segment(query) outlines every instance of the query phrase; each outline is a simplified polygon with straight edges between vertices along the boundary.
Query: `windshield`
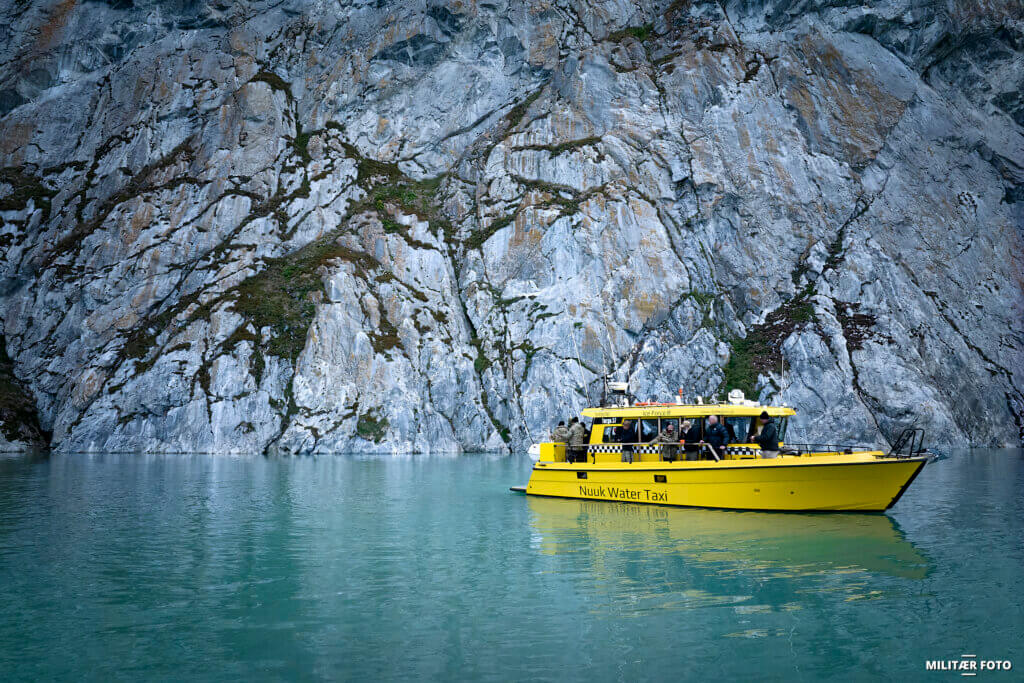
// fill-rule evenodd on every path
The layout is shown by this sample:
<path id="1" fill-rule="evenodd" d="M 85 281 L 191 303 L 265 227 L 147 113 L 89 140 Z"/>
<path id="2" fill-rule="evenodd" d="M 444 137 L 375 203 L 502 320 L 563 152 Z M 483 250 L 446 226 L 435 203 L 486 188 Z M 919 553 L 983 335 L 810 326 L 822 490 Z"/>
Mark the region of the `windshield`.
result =
<path id="1" fill-rule="evenodd" d="M 643 442 L 648 442 L 654 440 L 658 433 L 658 419 L 644 419 L 639 422 L 641 426 L 640 431 L 639 440 Z"/>
<path id="2" fill-rule="evenodd" d="M 724 417 L 724 421 L 729 437 L 729 442 L 734 443 L 743 443 L 748 441 L 748 437 L 750 425 L 750 417 L 734 417 Z"/>
<path id="3" fill-rule="evenodd" d="M 615 426 L 607 426 L 603 428 L 602 439 L 602 443 L 613 443 L 616 441 L 614 431 L 616 429 L 617 425 Z"/>

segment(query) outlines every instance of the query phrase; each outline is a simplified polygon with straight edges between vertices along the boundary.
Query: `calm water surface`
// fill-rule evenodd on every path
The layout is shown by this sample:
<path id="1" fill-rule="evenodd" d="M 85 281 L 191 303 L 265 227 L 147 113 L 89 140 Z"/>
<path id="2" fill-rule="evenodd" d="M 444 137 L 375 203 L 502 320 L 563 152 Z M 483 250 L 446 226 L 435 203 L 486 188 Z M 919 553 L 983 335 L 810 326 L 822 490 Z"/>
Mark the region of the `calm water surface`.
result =
<path id="1" fill-rule="evenodd" d="M 105 456 L 0 457 L 0 680 L 81 679 L 291 679 L 686 680 L 859 679 L 962 680 L 957 674 L 925 672 L 925 659 L 957 659 L 963 652 L 1013 662 L 1013 672 L 983 674 L 977 679 L 1022 680 L 1024 662 L 1024 455 L 1018 451 L 971 451 L 929 465 L 895 508 L 886 515 L 808 515 L 720 512 L 534 498 L 508 493 L 508 485 L 526 483 L 531 463 L 526 458 L 485 456 L 382 458 L 329 457 Z"/>

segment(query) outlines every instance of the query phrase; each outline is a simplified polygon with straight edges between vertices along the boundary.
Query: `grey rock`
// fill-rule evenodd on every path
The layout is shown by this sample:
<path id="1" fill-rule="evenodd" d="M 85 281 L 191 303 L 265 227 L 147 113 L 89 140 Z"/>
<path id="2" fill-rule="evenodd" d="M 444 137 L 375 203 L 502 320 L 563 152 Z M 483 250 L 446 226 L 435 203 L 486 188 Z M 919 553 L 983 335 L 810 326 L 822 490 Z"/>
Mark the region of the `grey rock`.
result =
<path id="1" fill-rule="evenodd" d="M 62 451 L 413 452 L 522 449 L 558 421 L 599 399 L 605 375 L 628 379 L 641 398 L 710 397 L 733 388 L 798 407 L 790 440 L 883 443 L 908 426 L 925 427 L 934 445 L 1010 445 L 1024 438 L 1024 153 L 1024 8 L 1010 0 L 987 4 L 984 12 L 927 0 L 663 2 L 354 3 L 343 7 L 314 2 L 21 4 L 0 11 L 0 324 L 24 413 L 3 423 L 37 424 L 39 439 Z"/>

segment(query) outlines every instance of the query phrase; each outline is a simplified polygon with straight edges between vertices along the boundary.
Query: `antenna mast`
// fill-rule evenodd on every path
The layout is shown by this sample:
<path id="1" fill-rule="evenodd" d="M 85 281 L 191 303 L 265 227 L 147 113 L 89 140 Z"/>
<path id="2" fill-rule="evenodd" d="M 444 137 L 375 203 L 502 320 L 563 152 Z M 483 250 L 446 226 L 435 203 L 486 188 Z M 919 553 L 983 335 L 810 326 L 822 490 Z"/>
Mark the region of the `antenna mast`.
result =
<path id="1" fill-rule="evenodd" d="M 590 402 L 589 391 L 583 377 L 583 368 L 580 356 L 578 344 L 575 335 L 575 325 L 574 323 L 572 334 L 578 367 L 580 386 L 586 397 L 588 405 Z"/>

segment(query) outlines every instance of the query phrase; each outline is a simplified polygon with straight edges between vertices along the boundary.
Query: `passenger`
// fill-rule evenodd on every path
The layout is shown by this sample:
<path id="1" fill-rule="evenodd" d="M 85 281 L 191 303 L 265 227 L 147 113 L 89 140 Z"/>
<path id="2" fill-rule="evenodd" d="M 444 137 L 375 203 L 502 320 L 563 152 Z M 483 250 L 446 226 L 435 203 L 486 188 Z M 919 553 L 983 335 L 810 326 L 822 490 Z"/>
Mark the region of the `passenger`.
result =
<path id="1" fill-rule="evenodd" d="M 676 434 L 674 422 L 668 422 L 663 430 L 660 431 L 654 442 L 662 444 L 661 448 L 663 459 L 666 461 L 671 462 L 675 460 L 678 449 L 679 441 L 679 435 Z"/>
<path id="2" fill-rule="evenodd" d="M 551 441 L 555 443 L 564 443 L 568 442 L 569 436 L 569 431 L 564 421 L 559 421 L 558 425 L 551 433 Z"/>
<path id="3" fill-rule="evenodd" d="M 700 448 L 701 438 L 699 426 L 694 426 L 690 420 L 684 420 L 681 429 L 685 444 L 684 448 L 685 452 L 685 457 L 687 461 L 695 461 L 700 459 Z"/>
<path id="4" fill-rule="evenodd" d="M 622 453 L 622 462 L 633 463 L 633 445 L 637 440 L 637 434 L 632 420 L 623 420 L 621 426 L 615 428 L 614 433 L 615 440 L 622 445 L 621 449 Z"/>
<path id="5" fill-rule="evenodd" d="M 719 421 L 718 416 L 710 415 L 707 420 L 708 427 L 706 436 L 708 442 L 714 450 L 720 459 L 724 458 L 728 441 L 728 433 L 724 427 Z"/>
<path id="6" fill-rule="evenodd" d="M 757 442 L 761 447 L 761 457 L 770 459 L 779 457 L 779 441 L 777 428 L 774 421 L 765 410 L 760 416 L 763 423 Z"/>
<path id="7" fill-rule="evenodd" d="M 574 462 L 586 462 L 586 446 L 588 438 L 588 432 L 586 428 L 583 424 L 577 417 L 573 417 L 570 422 L 568 437 L 567 461 L 571 463 Z"/>

